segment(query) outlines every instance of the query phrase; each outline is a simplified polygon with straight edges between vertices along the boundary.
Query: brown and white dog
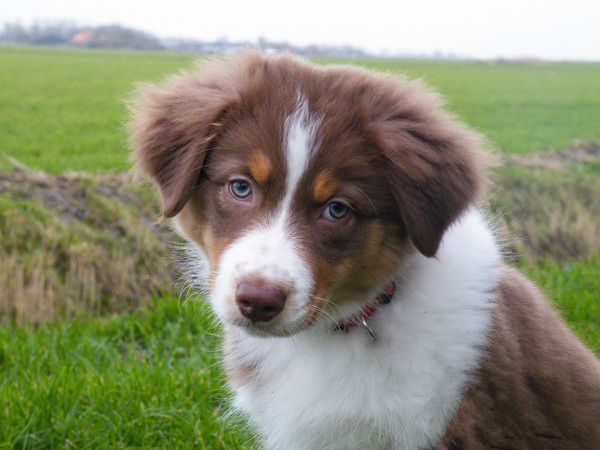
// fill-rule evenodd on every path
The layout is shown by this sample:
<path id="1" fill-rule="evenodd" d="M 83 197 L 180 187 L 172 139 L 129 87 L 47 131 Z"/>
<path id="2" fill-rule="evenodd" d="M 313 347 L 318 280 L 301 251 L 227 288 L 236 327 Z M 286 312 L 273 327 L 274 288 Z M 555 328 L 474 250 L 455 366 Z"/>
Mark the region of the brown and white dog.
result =
<path id="1" fill-rule="evenodd" d="M 485 161 L 478 137 L 443 112 L 438 98 L 420 85 L 350 67 L 318 67 L 290 57 L 267 58 L 250 51 L 227 59 L 203 63 L 195 72 L 173 77 L 163 87 L 147 86 L 133 108 L 132 129 L 136 163 L 159 186 L 164 214 L 190 243 L 193 277 L 204 287 L 225 332 L 224 352 L 229 381 L 235 392 L 234 407 L 248 414 L 267 447 L 288 449 L 347 448 L 600 448 L 600 363 L 571 332 L 532 284 L 502 262 L 499 246 L 475 204 L 485 183 Z"/>

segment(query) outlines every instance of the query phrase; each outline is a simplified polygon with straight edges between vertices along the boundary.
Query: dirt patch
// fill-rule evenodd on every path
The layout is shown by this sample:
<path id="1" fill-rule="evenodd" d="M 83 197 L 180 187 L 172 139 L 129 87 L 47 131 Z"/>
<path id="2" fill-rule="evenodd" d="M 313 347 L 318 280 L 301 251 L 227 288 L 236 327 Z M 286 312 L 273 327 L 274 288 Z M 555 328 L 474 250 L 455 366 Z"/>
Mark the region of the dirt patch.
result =
<path id="1" fill-rule="evenodd" d="M 489 207 L 504 229 L 506 247 L 513 258 L 527 257 L 537 261 L 551 259 L 566 262 L 573 259 L 585 259 L 600 255 L 600 143 L 576 141 L 570 148 L 563 151 L 548 151 L 525 156 L 507 155 L 503 157 L 505 165 L 495 171 L 493 178 L 495 183 L 491 191 Z"/>
<path id="2" fill-rule="evenodd" d="M 51 319 L 56 316 L 73 315 L 84 313 L 102 314 L 122 311 L 151 303 L 159 291 L 171 290 L 172 280 L 168 262 L 169 244 L 173 239 L 167 229 L 156 224 L 159 213 L 156 197 L 148 186 L 134 182 L 129 174 L 103 175 L 76 174 L 54 175 L 30 170 L 21 166 L 9 173 L 0 173 L 0 319 L 21 323 Z"/>
<path id="3" fill-rule="evenodd" d="M 562 151 L 550 150 L 542 152 L 538 152 L 528 155 L 504 155 L 502 159 L 505 164 L 525 167 L 538 168 L 560 171 L 567 170 L 569 165 L 578 164 L 587 164 L 600 162 L 600 143 L 593 141 L 575 141 L 570 148 Z"/>

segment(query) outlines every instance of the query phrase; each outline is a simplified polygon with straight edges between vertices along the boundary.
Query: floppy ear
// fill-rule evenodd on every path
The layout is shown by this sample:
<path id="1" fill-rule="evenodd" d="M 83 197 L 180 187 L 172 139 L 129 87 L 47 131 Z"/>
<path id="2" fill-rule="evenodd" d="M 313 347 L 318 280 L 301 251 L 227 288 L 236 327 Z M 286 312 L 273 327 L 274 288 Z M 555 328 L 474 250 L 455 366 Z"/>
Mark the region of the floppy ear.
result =
<path id="1" fill-rule="evenodd" d="M 235 89 L 227 81 L 227 73 L 218 81 L 217 71 L 213 70 L 213 74 L 185 74 L 173 78 L 162 88 L 152 85 L 143 86 L 140 90 L 140 98 L 130 104 L 132 119 L 131 124 L 132 144 L 134 148 L 133 159 L 144 174 L 150 177 L 158 186 L 162 202 L 163 216 L 169 218 L 178 214 L 189 199 L 197 183 L 205 157 L 211 143 L 218 134 L 219 124 L 216 123 L 226 110 L 236 99 Z"/>
<path id="2" fill-rule="evenodd" d="M 377 108 L 376 115 L 371 124 L 377 144 L 389 163 L 386 175 L 391 186 L 407 231 L 415 247 L 424 255 L 430 257 L 435 255 L 445 230 L 477 198 L 485 183 L 485 156 L 479 149 L 481 141 L 478 135 L 466 129 L 443 112 L 438 98 L 417 84 L 408 84 L 395 88 Z"/>

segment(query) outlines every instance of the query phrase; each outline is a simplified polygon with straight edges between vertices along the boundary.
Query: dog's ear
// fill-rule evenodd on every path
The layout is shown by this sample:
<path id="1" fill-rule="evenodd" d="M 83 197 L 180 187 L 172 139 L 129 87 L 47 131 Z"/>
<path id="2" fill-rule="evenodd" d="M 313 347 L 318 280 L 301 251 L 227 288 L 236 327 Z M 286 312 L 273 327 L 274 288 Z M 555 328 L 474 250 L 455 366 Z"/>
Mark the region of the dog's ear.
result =
<path id="1" fill-rule="evenodd" d="M 388 93 L 373 110 L 374 114 L 371 124 L 377 144 L 387 161 L 387 176 L 409 236 L 417 249 L 424 255 L 430 257 L 436 254 L 444 232 L 455 219 L 470 205 L 475 201 L 486 183 L 485 171 L 486 157 L 480 150 L 482 139 L 476 134 L 468 130 L 443 112 L 441 102 L 437 97 L 418 84 L 388 86 Z"/>
<path id="2" fill-rule="evenodd" d="M 237 99 L 237 86 L 230 73 L 232 64 L 221 62 L 211 62 L 208 73 L 200 67 L 196 72 L 174 76 L 164 86 L 148 85 L 140 87 L 138 98 L 129 103 L 132 120 L 130 121 L 131 141 L 134 149 L 133 160 L 137 167 L 154 181 L 158 187 L 162 201 L 163 216 L 168 219 L 179 213 L 191 196 L 197 184 L 206 154 L 213 140 L 218 136 L 221 119 L 227 110 Z"/>

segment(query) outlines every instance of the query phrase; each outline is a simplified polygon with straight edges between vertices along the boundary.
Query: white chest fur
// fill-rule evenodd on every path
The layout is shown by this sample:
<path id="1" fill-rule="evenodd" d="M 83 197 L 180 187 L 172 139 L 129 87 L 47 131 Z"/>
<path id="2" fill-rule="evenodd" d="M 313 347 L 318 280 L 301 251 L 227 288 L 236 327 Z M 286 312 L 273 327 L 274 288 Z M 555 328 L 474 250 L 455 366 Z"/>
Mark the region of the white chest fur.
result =
<path id="1" fill-rule="evenodd" d="M 377 337 L 375 343 L 359 328 L 355 327 L 347 333 L 335 333 L 326 327 L 314 328 L 288 338 L 262 338 L 249 336 L 237 329 L 228 330 L 239 344 L 233 363 L 253 366 L 253 380 L 236 390 L 235 408 L 248 414 L 263 436 L 267 447 L 291 449 L 341 448 L 420 448 L 434 445 L 441 438 L 459 403 L 470 376 L 485 351 L 496 287 L 500 276 L 500 256 L 492 235 L 478 212 L 470 211 L 446 233 L 436 259 L 415 255 L 397 275 L 398 288 L 393 301 L 368 320 Z"/>

